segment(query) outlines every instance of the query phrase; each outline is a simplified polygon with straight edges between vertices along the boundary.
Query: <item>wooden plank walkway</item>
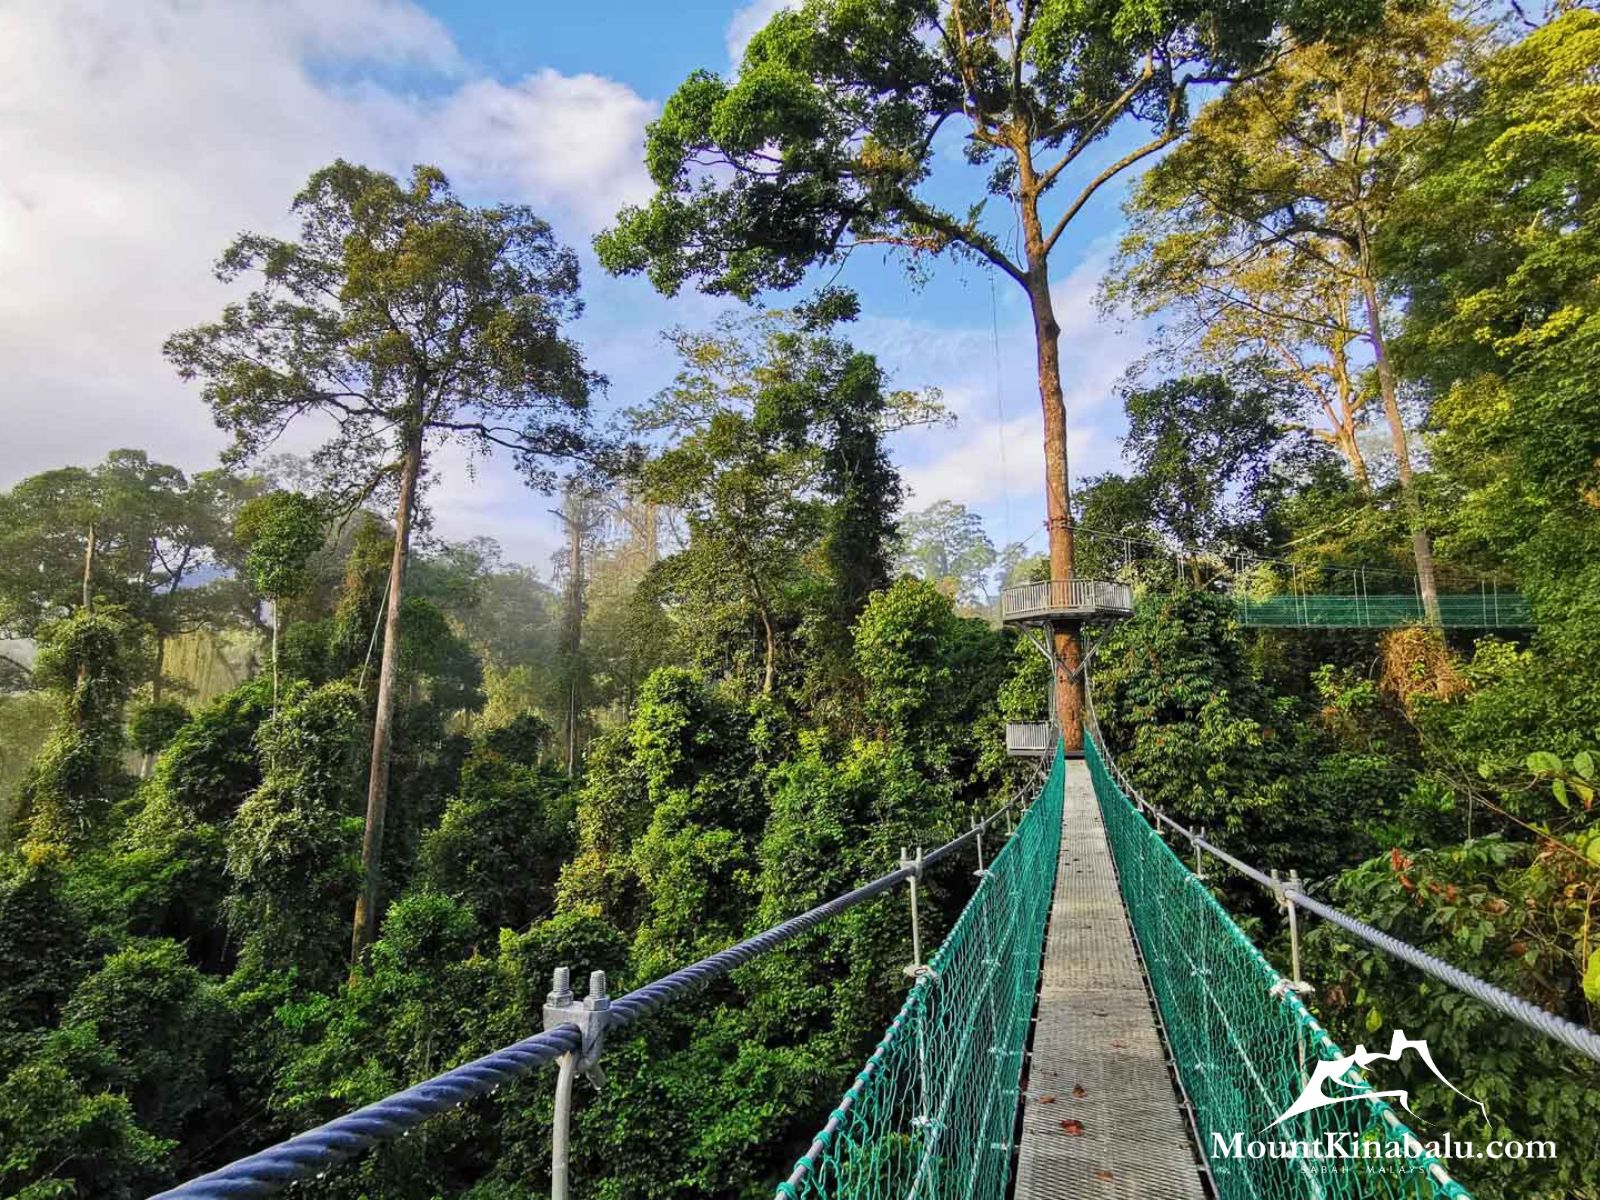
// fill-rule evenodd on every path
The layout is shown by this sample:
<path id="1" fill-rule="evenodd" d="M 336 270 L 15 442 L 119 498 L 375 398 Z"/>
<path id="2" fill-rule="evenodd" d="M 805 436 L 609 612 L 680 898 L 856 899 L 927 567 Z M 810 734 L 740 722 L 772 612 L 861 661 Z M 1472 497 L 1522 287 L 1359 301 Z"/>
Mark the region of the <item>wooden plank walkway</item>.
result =
<path id="1" fill-rule="evenodd" d="M 1026 1093 L 1015 1192 L 1018 1200 L 1206 1200 L 1187 1122 L 1168 1070 L 1166 1056 L 1120 896 L 1102 821 L 1085 762 L 1068 760 L 1062 839 Z"/>

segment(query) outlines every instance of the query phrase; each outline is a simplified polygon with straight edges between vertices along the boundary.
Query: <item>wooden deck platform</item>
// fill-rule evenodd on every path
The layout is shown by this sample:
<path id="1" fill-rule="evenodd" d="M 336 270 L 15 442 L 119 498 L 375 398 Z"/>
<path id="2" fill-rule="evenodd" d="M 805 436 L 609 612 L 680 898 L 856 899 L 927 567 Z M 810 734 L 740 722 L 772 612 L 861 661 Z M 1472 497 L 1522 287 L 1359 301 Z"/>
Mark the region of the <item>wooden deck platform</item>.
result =
<path id="1" fill-rule="evenodd" d="M 1122 903 L 1102 821 L 1085 762 L 1067 762 L 1063 836 L 1023 1111 L 1023 1126 L 1014 1193 L 1016 1200 L 1204 1200 L 1207 1194 L 1187 1123 L 1167 1063 L 1167 1056 Z"/>

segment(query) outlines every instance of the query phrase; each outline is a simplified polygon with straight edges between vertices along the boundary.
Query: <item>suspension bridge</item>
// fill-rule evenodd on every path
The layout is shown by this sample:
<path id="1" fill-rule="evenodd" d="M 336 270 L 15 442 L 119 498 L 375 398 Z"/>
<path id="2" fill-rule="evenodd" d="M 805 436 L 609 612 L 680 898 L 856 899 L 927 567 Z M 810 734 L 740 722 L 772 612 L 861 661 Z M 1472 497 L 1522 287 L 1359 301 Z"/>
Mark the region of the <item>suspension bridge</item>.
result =
<path id="1" fill-rule="evenodd" d="M 1428 612 L 1417 576 L 1398 570 L 1361 565 L 1299 562 L 1288 558 L 1167 543 L 1135 534 L 1080 526 L 1074 532 L 1095 563 L 1116 579 L 1106 582 L 1077 580 L 1033 583 L 1003 589 L 1000 614 L 1006 622 L 1048 616 L 1072 621 L 1081 614 L 1122 615 L 1132 612 L 1134 582 L 1152 584 L 1150 565 L 1158 564 L 1222 592 L 1234 602 L 1241 626 L 1341 629 L 1385 629 L 1433 623 L 1442 628 L 1527 629 L 1535 624 L 1527 597 L 1498 578 L 1440 567 L 1433 616 Z M 1066 594 L 1073 587 L 1081 589 L 1077 597 Z"/>
<path id="2" fill-rule="evenodd" d="M 614 999 L 600 971 L 578 999 L 566 968 L 557 971 L 545 1009 L 544 1031 L 160 1194 L 188 1200 L 267 1196 L 337 1170 L 341 1163 L 546 1066 L 555 1066 L 550 1179 L 553 1200 L 567 1200 L 573 1081 L 600 1069 L 608 1036 L 848 910 L 904 887 L 909 899 L 910 982 L 902 1008 L 787 1177 L 775 1182 L 774 1200 L 1041 1200 L 1083 1196 L 1236 1200 L 1342 1200 L 1346 1197 L 1463 1198 L 1473 1193 L 1431 1152 L 1308 1009 L 1298 954 L 1298 923 L 1308 913 L 1598 1064 L 1600 1036 L 1410 946 L 1247 863 L 1148 804 L 1120 773 L 1098 730 L 1090 695 L 1083 752 L 1070 757 L 1047 724 L 1007 731 L 1011 753 L 1038 762 L 1037 785 L 940 847 L 903 852 L 899 868 L 727 949 Z M 1203 878 L 1207 858 L 1267 888 L 1287 915 L 1292 954 L 1287 976 L 1272 965 L 1220 903 Z M 923 961 L 918 887 L 928 867 L 969 854 L 977 869 L 977 886 L 944 941 Z M 1079 620 L 1126 614 L 1133 602 L 1125 584 L 1047 587 L 1043 607 L 1071 605 Z M 1331 1163 L 1311 1152 L 1254 1156 L 1229 1149 L 1265 1137 L 1292 1148 L 1342 1146 L 1351 1151 Z M 1303 1090 L 1330 1075 L 1342 1102 L 1295 1110 Z"/>

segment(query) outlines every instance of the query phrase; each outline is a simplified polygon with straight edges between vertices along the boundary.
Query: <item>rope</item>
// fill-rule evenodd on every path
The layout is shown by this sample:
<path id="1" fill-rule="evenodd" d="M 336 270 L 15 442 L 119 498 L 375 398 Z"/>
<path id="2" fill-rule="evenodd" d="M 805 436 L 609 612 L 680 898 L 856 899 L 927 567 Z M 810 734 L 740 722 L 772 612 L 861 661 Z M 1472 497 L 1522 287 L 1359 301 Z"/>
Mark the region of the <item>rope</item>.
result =
<path id="1" fill-rule="evenodd" d="M 272 1195 L 298 1181 L 310 1179 L 378 1144 L 402 1136 L 427 1119 L 491 1092 L 580 1047 L 581 1039 L 576 1025 L 563 1025 L 487 1055 L 159 1194 L 151 1200 L 231 1200 Z M 608 1028 L 625 1027 L 669 1001 L 726 974 L 817 925 L 920 874 L 917 866 L 905 866 L 717 953 L 630 992 L 611 1005 Z M 1010 800 L 959 837 L 921 855 L 922 870 L 966 847 L 1017 802 Z"/>
<path id="2" fill-rule="evenodd" d="M 1545 1036 L 1558 1041 L 1594 1061 L 1600 1062 L 1600 1034 L 1562 1018 L 1363 922 L 1244 862 L 1167 816 L 1139 794 L 1127 780 L 1105 748 L 1090 690 L 1085 686 L 1090 735 L 1124 795 L 1141 812 L 1296 907 L 1322 917 L 1360 939 Z"/>
<path id="3" fill-rule="evenodd" d="M 523 1077 L 536 1067 L 580 1048 L 581 1039 L 576 1025 L 563 1025 L 492 1053 L 162 1193 L 152 1200 L 223 1200 L 271 1195 L 294 1183 L 323 1175 L 328 1169 L 382 1142 L 402 1136 L 425 1120 Z"/>
<path id="4" fill-rule="evenodd" d="M 1298 907 L 1316 914 L 1359 938 L 1532 1029 L 1561 1043 L 1595 1061 L 1600 1063 L 1600 1035 L 1543 1009 L 1524 999 L 1507 992 L 1301 892 L 1287 889 L 1287 898 Z"/>

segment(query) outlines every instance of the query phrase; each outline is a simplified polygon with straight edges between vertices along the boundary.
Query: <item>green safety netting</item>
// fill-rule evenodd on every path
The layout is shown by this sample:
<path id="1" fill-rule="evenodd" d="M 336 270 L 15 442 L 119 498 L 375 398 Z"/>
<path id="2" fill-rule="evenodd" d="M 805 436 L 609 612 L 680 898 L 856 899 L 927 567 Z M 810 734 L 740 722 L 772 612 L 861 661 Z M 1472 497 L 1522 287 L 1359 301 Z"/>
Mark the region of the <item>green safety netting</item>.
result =
<path id="1" fill-rule="evenodd" d="M 1240 623 L 1253 626 L 1345 628 L 1386 628 L 1423 623 L 1425 615 L 1420 598 L 1411 594 L 1362 594 L 1340 595 L 1300 593 L 1255 599 L 1241 594 L 1237 600 Z M 1493 628 L 1500 627 L 1528 627 L 1533 624 L 1527 597 L 1515 592 L 1489 592 L 1473 594 L 1438 596 L 1440 625 L 1447 627 Z"/>
<path id="2" fill-rule="evenodd" d="M 1045 928 L 1052 898 L 1061 835 L 1064 765 L 1059 749 L 1045 785 L 989 868 L 945 941 L 912 988 L 899 1014 L 794 1174 L 778 1190 L 778 1196 L 1001 1200 L 1007 1191 L 1022 1064 L 1038 983 Z"/>
<path id="3" fill-rule="evenodd" d="M 1422 1147 L 1390 1106 L 1353 1067 L 1343 1074 L 1343 1082 L 1361 1099 L 1310 1110 L 1268 1129 L 1297 1099 L 1319 1060 L 1340 1059 L 1342 1051 L 1201 882 L 1133 805 L 1089 737 L 1086 753 L 1122 892 L 1179 1073 L 1222 1200 L 1273 1200 L 1357 1197 L 1468 1197 L 1433 1156 L 1363 1157 Z M 1217 1134 L 1227 1143 L 1240 1134 L 1242 1143 L 1307 1143 L 1326 1148 L 1333 1142 L 1352 1148 L 1353 1158 L 1243 1158 L 1215 1153 Z M 1338 1085 L 1326 1082 L 1322 1094 L 1334 1095 Z"/>

